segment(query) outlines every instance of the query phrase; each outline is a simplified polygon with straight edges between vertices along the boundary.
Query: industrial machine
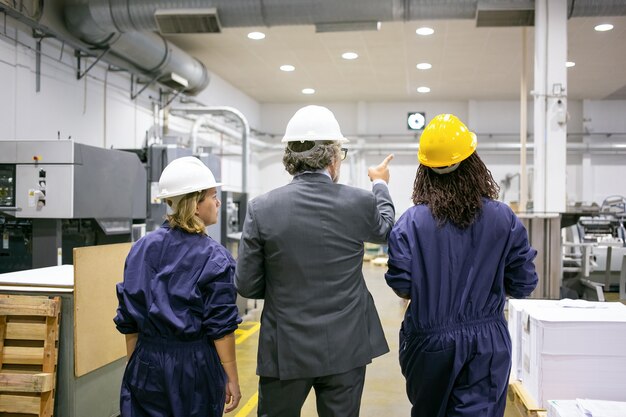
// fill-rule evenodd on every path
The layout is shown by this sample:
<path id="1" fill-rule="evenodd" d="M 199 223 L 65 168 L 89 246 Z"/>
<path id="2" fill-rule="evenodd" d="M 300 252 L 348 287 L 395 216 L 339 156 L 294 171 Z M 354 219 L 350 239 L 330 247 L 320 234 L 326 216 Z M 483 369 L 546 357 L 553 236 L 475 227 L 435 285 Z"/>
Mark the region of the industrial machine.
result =
<path id="1" fill-rule="evenodd" d="M 209 226 L 207 229 L 208 234 L 215 240 L 219 242 L 227 248 L 232 253 L 236 256 L 237 250 L 237 245 L 241 237 L 247 206 L 247 193 L 242 193 L 222 190 L 218 193 L 221 203 L 219 218 L 217 224 Z"/>
<path id="2" fill-rule="evenodd" d="M 588 286 L 593 284 L 603 286 L 603 291 L 612 291 L 618 289 L 620 273 L 623 268 L 624 260 L 626 253 L 626 230 L 620 218 L 614 214 L 602 214 L 595 216 L 584 216 L 579 218 L 576 224 L 563 228 L 562 237 L 564 244 L 563 258 L 564 274 L 564 285 L 567 279 L 579 279 Z"/>
<path id="3" fill-rule="evenodd" d="M 176 159 L 187 156 L 192 156 L 192 150 L 177 145 L 175 140 L 171 138 L 165 137 L 162 144 L 154 144 L 142 149 L 125 149 L 125 151 L 135 153 L 146 168 L 147 175 L 146 228 L 148 232 L 157 229 L 163 222 L 167 212 L 167 207 L 161 200 L 156 197 L 159 194 L 158 189 L 158 182 L 161 174 L 166 166 L 171 162 Z M 219 157 L 213 154 L 201 152 L 195 156 L 211 169 L 217 181 L 221 182 L 221 162 Z"/>
<path id="4" fill-rule="evenodd" d="M 72 248 L 132 241 L 133 228 L 142 229 L 146 216 L 146 171 L 137 157 L 127 152 L 104 149 L 64 140 L 50 141 L 16 141 L 0 142 L 0 234 L 2 241 L 0 248 L 0 273 L 72 263 Z"/>

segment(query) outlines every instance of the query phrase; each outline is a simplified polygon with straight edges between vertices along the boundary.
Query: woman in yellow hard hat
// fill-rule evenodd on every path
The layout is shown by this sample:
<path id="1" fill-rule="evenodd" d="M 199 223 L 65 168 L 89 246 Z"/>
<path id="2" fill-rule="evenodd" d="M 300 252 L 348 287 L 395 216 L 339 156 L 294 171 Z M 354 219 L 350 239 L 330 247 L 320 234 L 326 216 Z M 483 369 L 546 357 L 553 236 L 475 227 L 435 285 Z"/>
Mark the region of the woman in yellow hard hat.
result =
<path id="1" fill-rule="evenodd" d="M 537 252 L 529 246 L 526 229 L 508 206 L 495 200 L 499 190 L 491 174 L 475 151 L 477 144 L 476 136 L 455 115 L 443 114 L 435 117 L 428 125 L 421 136 L 418 157 L 420 164 L 417 170 L 412 198 L 415 205 L 404 213 L 394 227 L 389 238 L 389 264 L 385 277 L 388 284 L 399 296 L 411 300 L 403 321 L 400 336 L 400 364 L 406 380 L 407 394 L 413 406 L 411 415 L 435 417 L 463 416 L 500 417 L 504 414 L 508 379 L 511 365 L 511 343 L 503 313 L 506 296 L 527 297 L 538 283 L 533 262 Z"/>

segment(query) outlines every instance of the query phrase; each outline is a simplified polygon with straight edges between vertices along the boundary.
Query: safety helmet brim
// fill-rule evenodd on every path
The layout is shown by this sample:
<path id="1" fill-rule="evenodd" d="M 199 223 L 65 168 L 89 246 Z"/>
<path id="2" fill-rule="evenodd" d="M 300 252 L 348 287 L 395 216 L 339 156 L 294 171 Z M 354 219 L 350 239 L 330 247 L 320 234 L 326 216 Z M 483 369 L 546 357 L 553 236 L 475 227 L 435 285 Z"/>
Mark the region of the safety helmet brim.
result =
<path id="1" fill-rule="evenodd" d="M 164 199 L 172 197 L 185 195 L 191 193 L 213 188 L 219 187 L 223 185 L 223 183 L 216 183 L 208 187 L 189 187 L 188 191 L 187 189 L 171 192 L 164 192 L 157 195 L 156 197 L 160 199 Z"/>
<path id="2" fill-rule="evenodd" d="M 327 136 L 322 136 L 314 134 L 310 134 L 308 135 L 303 135 L 291 136 L 285 135 L 281 142 L 284 143 L 293 142 L 316 141 L 333 141 L 341 143 L 346 143 L 350 141 L 345 137 Z"/>

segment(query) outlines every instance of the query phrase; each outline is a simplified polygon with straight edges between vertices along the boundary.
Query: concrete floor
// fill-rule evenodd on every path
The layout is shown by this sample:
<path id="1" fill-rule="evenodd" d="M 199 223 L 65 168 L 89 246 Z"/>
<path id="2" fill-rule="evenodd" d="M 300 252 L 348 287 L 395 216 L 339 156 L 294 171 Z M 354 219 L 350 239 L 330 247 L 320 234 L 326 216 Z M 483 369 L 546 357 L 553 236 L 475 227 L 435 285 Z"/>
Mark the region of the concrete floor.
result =
<path id="1" fill-rule="evenodd" d="M 366 262 L 363 269 L 367 285 L 374 298 L 390 348 L 390 352 L 374 360 L 367 368 L 366 379 L 361 408 L 361 417 L 375 417 L 386 416 L 393 417 L 410 416 L 410 404 L 406 396 L 404 381 L 398 362 L 398 333 L 405 306 L 404 302 L 398 298 L 386 284 L 384 280 L 385 267 L 375 266 Z M 258 309 L 251 312 L 237 333 L 237 350 L 241 390 L 243 397 L 239 407 L 229 415 L 236 417 L 248 417 L 257 416 L 256 399 L 258 378 L 255 374 L 256 364 L 256 353 L 258 345 L 258 320 L 262 302 L 257 302 Z M 303 408 L 302 417 L 316 417 L 314 392 L 309 396 Z M 504 417 L 520 417 L 519 412 L 508 406 Z"/>

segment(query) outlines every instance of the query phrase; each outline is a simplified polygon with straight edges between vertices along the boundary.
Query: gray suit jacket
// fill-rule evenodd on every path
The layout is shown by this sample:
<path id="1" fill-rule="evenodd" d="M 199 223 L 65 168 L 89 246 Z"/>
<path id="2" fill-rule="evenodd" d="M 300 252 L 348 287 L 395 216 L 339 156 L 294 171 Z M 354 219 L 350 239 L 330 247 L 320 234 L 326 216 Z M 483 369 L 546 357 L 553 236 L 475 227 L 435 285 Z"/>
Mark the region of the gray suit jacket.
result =
<path id="1" fill-rule="evenodd" d="M 298 176 L 289 184 L 254 199 L 250 202 L 241 238 L 235 280 L 238 292 L 245 297 L 265 300 L 261 323 L 257 370 L 257 375 L 285 379 L 308 378 L 342 373 L 371 362 L 371 359 L 389 351 L 378 315 L 362 274 L 364 242 L 385 243 L 394 222 L 394 207 L 386 185 L 375 184 L 373 192 L 334 183 L 324 174 L 312 173 Z"/>

